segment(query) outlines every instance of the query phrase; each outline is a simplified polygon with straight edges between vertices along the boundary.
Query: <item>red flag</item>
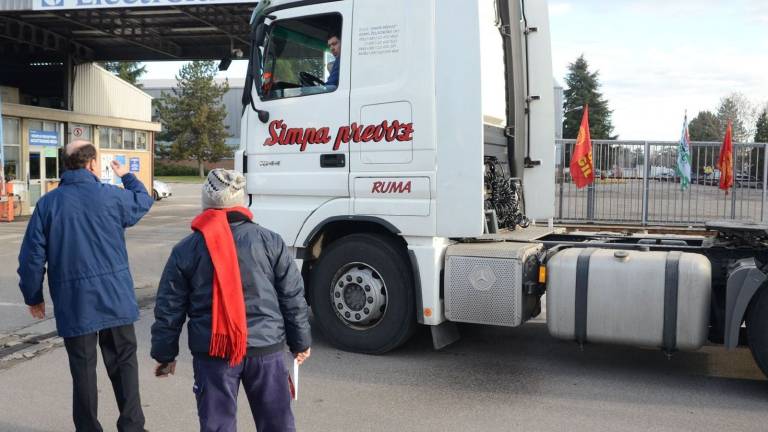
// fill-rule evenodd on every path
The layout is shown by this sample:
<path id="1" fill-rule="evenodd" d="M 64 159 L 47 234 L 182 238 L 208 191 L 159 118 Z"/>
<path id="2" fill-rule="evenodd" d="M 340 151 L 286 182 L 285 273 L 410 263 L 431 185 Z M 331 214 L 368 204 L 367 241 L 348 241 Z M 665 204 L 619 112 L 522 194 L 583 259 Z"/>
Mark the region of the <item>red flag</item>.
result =
<path id="1" fill-rule="evenodd" d="M 725 137 L 721 147 L 719 157 L 716 166 L 720 171 L 720 179 L 719 188 L 727 192 L 727 190 L 733 186 L 734 179 L 733 172 L 733 156 L 732 133 L 732 126 L 731 121 L 728 121 Z"/>
<path id="2" fill-rule="evenodd" d="M 575 183 L 578 189 L 588 185 L 594 181 L 594 174 L 592 156 L 592 147 L 589 128 L 588 115 L 588 105 L 585 105 L 584 112 L 570 164 L 570 173 L 574 183 Z"/>

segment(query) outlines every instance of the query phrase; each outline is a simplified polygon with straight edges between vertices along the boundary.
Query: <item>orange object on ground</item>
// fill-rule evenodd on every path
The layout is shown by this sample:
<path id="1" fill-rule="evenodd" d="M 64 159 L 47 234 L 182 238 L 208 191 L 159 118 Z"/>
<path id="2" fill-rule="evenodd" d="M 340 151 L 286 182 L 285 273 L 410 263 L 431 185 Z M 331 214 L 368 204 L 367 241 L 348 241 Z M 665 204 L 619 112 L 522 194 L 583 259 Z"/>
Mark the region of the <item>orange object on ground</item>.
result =
<path id="1" fill-rule="evenodd" d="M 13 188 L 13 184 L 9 183 L 5 183 L 6 196 L 6 200 L 1 202 L 0 203 L 0 221 L 8 222 L 12 222 L 14 219 L 14 207 Z"/>

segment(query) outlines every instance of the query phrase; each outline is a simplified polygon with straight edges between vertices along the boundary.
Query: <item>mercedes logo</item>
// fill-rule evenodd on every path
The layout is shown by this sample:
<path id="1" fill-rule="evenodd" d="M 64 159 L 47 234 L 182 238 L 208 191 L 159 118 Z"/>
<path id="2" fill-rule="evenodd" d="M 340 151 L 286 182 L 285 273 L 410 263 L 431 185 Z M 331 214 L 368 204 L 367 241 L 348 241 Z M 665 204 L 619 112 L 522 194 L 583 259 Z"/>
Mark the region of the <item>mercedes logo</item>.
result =
<path id="1" fill-rule="evenodd" d="M 470 283 L 476 290 L 482 291 L 486 291 L 492 287 L 497 280 L 497 278 L 493 270 L 490 266 L 483 264 L 475 265 L 468 275 Z"/>

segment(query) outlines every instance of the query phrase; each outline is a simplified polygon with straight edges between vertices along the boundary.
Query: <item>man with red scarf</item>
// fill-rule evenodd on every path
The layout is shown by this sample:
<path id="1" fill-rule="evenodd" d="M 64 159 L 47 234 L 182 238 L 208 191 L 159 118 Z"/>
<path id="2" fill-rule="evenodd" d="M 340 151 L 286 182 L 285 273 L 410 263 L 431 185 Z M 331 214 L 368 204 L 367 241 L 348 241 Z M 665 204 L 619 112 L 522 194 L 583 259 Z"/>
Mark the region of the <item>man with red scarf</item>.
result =
<path id="1" fill-rule="evenodd" d="M 202 192 L 203 211 L 192 223 L 193 233 L 174 247 L 161 279 L 156 301 L 151 354 L 158 363 L 156 376 L 174 374 L 181 328 L 188 317 L 188 343 L 193 356 L 194 384 L 201 432 L 236 431 L 237 390 L 243 383 L 258 432 L 294 431 L 295 427 L 290 405 L 291 398 L 287 370 L 283 360 L 285 343 L 300 363 L 310 356 L 311 335 L 302 277 L 280 236 L 252 222 L 252 213 L 243 207 L 245 182 L 243 175 L 235 171 L 217 169 L 210 172 Z"/>

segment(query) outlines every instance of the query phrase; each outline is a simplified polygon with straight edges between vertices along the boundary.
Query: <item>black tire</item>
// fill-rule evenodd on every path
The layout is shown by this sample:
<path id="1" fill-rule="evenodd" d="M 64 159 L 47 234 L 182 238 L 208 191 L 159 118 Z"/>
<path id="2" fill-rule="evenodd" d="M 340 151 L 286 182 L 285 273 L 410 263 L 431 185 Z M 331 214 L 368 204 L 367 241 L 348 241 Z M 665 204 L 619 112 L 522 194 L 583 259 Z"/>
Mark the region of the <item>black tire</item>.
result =
<path id="1" fill-rule="evenodd" d="M 746 321 L 747 327 L 747 341 L 755 361 L 765 376 L 768 377 L 768 288 L 764 288 L 758 291 L 749 308 Z"/>
<path id="2" fill-rule="evenodd" d="M 309 295 L 317 326 L 333 345 L 343 350 L 371 354 L 381 354 L 394 349 L 406 342 L 414 332 L 416 326 L 413 275 L 404 250 L 392 240 L 381 235 L 353 234 L 342 238 L 333 243 L 323 252 L 310 276 Z M 340 312 L 341 306 L 334 298 L 336 286 L 347 280 L 349 268 L 356 270 L 369 268 L 371 274 L 380 276 L 375 281 L 383 284 L 386 295 L 379 296 L 386 299 L 381 317 L 373 323 L 359 326 L 345 320 Z M 347 304 L 346 287 L 342 299 Z M 350 287 L 356 283 L 349 282 Z M 366 301 L 371 302 L 371 296 Z"/>
<path id="3" fill-rule="evenodd" d="M 153 199 L 156 201 L 160 201 L 161 199 L 157 191 L 155 190 L 153 190 Z"/>

